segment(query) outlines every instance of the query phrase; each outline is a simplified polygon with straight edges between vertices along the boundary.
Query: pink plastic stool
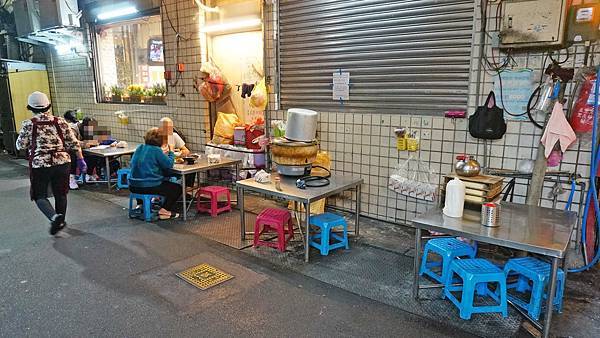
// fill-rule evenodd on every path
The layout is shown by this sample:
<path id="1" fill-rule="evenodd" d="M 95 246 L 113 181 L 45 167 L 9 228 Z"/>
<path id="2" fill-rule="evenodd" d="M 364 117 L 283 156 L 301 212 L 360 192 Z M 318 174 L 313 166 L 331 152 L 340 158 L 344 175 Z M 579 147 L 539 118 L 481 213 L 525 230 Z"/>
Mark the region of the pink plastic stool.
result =
<path id="1" fill-rule="evenodd" d="M 255 223 L 254 232 L 254 247 L 261 246 L 266 246 L 276 248 L 281 252 L 285 252 L 287 242 L 292 239 L 294 233 L 291 215 L 290 215 L 289 211 L 283 209 L 267 208 L 258 215 Z M 273 231 L 277 232 L 278 238 L 277 243 L 260 240 L 260 236 L 266 232 L 273 232 Z M 284 228 L 287 222 L 287 230 Z M 262 230 L 260 229 L 262 224 Z"/>
<path id="2" fill-rule="evenodd" d="M 216 217 L 220 213 L 224 211 L 231 211 L 231 198 L 229 189 L 225 187 L 215 186 L 208 186 L 200 189 L 196 195 L 197 199 L 196 208 L 198 212 L 209 212 L 212 217 Z M 226 194 L 227 198 L 227 204 L 219 209 L 218 206 L 218 196 L 222 194 Z M 200 196 L 210 197 L 210 201 L 201 201 Z M 210 203 L 210 208 L 207 208 L 202 205 L 202 203 Z"/>

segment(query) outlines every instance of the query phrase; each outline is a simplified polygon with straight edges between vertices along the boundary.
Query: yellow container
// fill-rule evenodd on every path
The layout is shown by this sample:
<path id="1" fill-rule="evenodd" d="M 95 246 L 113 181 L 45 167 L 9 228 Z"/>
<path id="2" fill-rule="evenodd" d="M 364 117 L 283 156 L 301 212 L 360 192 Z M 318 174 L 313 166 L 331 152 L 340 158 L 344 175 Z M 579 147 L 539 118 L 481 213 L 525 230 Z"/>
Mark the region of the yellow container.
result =
<path id="1" fill-rule="evenodd" d="M 410 151 L 417 151 L 419 148 L 419 143 L 418 139 L 414 138 L 408 138 L 407 141 L 407 150 Z"/>
<path id="2" fill-rule="evenodd" d="M 402 151 L 408 150 L 407 149 L 407 138 L 405 137 L 397 137 L 397 150 Z"/>

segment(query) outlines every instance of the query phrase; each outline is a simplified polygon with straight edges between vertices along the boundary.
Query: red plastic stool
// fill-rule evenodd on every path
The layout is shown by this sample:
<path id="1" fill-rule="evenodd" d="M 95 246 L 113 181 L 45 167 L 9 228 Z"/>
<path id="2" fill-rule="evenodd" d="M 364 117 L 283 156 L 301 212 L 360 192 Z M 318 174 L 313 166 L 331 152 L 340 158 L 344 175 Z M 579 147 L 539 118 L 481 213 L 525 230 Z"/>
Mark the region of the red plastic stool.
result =
<path id="1" fill-rule="evenodd" d="M 291 215 L 288 210 L 271 208 L 267 208 L 258 215 L 255 223 L 254 232 L 254 247 L 261 246 L 266 246 L 276 248 L 281 252 L 285 252 L 287 242 L 292 239 L 294 233 Z M 260 240 L 260 236 L 264 233 L 269 231 L 275 231 L 278 235 L 277 243 Z M 287 222 L 287 230 L 284 228 Z M 262 224 L 262 230 L 260 229 Z"/>
<path id="2" fill-rule="evenodd" d="M 200 189 L 196 195 L 197 199 L 196 208 L 198 212 L 209 212 L 212 217 L 216 217 L 220 213 L 224 211 L 231 211 L 231 198 L 229 189 L 225 187 L 215 186 L 208 186 Z M 218 208 L 218 196 L 222 194 L 226 194 L 227 198 L 227 203 L 224 207 Z M 200 196 L 210 197 L 210 201 L 201 201 Z M 210 203 L 210 208 L 207 208 L 202 205 L 202 203 Z"/>

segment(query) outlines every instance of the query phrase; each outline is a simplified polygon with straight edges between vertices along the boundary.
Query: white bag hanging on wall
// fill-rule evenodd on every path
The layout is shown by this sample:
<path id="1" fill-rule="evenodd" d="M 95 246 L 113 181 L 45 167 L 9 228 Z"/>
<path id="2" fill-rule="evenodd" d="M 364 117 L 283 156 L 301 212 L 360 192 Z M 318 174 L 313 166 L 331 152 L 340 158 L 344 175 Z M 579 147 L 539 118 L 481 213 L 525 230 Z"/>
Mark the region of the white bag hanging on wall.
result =
<path id="1" fill-rule="evenodd" d="M 444 205 L 443 211 L 444 215 L 451 217 L 462 217 L 463 213 L 465 196 L 465 185 L 459 178 L 455 178 L 448 182 L 446 186 L 445 207 Z"/>
<path id="2" fill-rule="evenodd" d="M 416 158 L 411 154 L 407 160 L 399 164 L 390 176 L 388 184 L 388 187 L 399 194 L 428 201 L 435 201 L 438 193 L 438 187 L 436 183 L 436 175 L 427 164 Z"/>

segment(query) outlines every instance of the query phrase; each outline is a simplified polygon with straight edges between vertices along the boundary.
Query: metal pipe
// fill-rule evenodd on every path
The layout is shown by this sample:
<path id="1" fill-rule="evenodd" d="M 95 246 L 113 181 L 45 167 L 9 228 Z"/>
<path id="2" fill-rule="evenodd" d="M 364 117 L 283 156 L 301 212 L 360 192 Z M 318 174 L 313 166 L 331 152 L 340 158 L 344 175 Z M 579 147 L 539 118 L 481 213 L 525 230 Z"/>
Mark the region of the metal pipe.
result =
<path id="1" fill-rule="evenodd" d="M 420 258 L 421 236 L 421 229 L 416 227 L 415 232 L 415 251 L 414 260 L 413 293 L 413 298 L 418 300 L 419 294 L 419 272 Z"/>
<path id="2" fill-rule="evenodd" d="M 305 216 L 306 232 L 305 236 L 306 240 L 305 245 L 305 262 L 309 263 L 309 251 L 310 247 L 309 242 L 310 222 L 310 199 L 305 205 Z"/>
<path id="3" fill-rule="evenodd" d="M 355 220 L 355 236 L 359 237 L 359 225 L 360 219 L 361 199 L 361 188 L 360 184 L 359 184 L 356 189 L 356 201 Z"/>
<path id="4" fill-rule="evenodd" d="M 240 211 L 240 222 L 241 240 L 244 241 L 245 239 L 246 232 L 245 231 L 245 222 L 244 201 L 244 190 L 241 185 L 238 185 L 237 187 L 238 207 Z"/>
<path id="5" fill-rule="evenodd" d="M 551 321 L 553 313 L 554 298 L 555 298 L 559 260 L 557 257 L 553 257 L 552 262 L 551 278 L 548 293 L 546 311 L 546 316 L 543 329 L 543 337 L 548 338 L 549 336 L 551 325 Z"/>

